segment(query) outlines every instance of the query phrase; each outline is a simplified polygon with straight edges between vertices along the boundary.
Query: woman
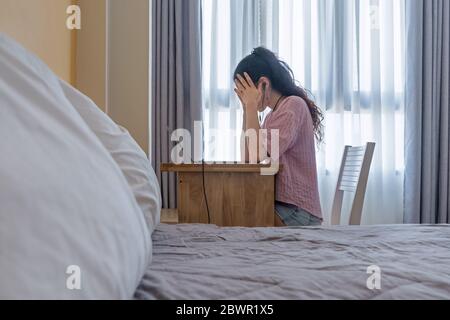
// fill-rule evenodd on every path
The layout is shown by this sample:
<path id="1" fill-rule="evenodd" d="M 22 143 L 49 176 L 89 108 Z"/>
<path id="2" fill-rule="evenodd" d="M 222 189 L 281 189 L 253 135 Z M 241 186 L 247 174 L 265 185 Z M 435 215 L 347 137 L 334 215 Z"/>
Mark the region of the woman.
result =
<path id="1" fill-rule="evenodd" d="M 315 152 L 315 137 L 319 143 L 323 138 L 322 112 L 310 98 L 304 89 L 296 85 L 292 71 L 287 64 L 279 60 L 274 53 L 267 49 L 260 47 L 241 61 L 234 72 L 235 90 L 242 104 L 244 117 L 243 121 L 244 131 L 266 129 L 268 133 L 267 150 L 262 151 L 270 158 L 271 142 L 271 130 L 279 130 L 279 156 L 272 155 L 272 160 L 279 160 L 281 169 L 276 178 L 276 213 L 280 220 L 278 225 L 297 226 L 313 226 L 322 224 L 322 216 L 319 196 Z M 246 144 L 246 159 L 253 159 L 264 160 L 259 158 L 260 151 L 256 148 L 249 148 Z M 267 106 L 271 109 L 261 127 L 257 113 L 264 111 Z"/>

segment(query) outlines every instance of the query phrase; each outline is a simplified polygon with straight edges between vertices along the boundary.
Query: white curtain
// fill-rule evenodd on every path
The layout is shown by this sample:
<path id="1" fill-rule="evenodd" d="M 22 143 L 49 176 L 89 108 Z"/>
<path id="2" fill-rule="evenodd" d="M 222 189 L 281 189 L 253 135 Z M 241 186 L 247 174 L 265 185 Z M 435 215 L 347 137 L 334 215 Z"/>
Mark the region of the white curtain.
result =
<path id="1" fill-rule="evenodd" d="M 252 48 L 263 45 L 275 52 L 292 67 L 299 83 L 311 92 L 317 103 L 326 113 L 324 143 L 318 146 L 317 155 L 321 200 L 326 222 L 328 222 L 344 145 L 362 145 L 369 141 L 377 143 L 366 195 L 362 224 L 402 223 L 403 219 L 403 183 L 404 161 L 403 151 L 404 121 L 404 0 L 203 0 L 203 84 L 205 104 L 204 115 L 206 130 L 206 155 L 209 160 L 239 160 L 239 133 L 242 123 L 240 106 L 233 93 L 232 73 L 239 60 L 251 52 Z M 344 205 L 344 213 L 349 212 L 350 195 Z M 211 129 L 219 129 L 222 134 L 211 137 Z M 348 221 L 348 215 L 343 214 L 343 222 Z"/>

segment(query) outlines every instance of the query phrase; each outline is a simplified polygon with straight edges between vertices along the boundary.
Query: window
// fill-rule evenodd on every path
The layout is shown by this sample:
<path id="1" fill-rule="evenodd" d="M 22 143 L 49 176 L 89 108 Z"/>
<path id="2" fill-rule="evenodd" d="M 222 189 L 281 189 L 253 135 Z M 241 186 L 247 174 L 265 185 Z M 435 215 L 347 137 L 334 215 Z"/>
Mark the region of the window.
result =
<path id="1" fill-rule="evenodd" d="M 404 76 L 404 0 L 349 0 L 345 1 L 329 0 L 203 0 L 203 78 L 205 134 L 207 138 L 206 153 L 207 160 L 240 160 L 239 137 L 242 124 L 242 112 L 238 101 L 234 95 L 232 74 L 237 63 L 255 47 L 262 45 L 274 51 L 291 66 L 299 83 L 311 92 L 318 105 L 326 112 L 325 127 L 325 143 L 317 149 L 317 158 L 323 208 L 325 213 L 329 212 L 343 149 L 345 145 L 361 145 L 371 140 L 377 143 L 365 205 L 364 223 L 394 223 L 402 221 L 403 184 Z M 207 141 L 211 129 L 219 129 L 223 134 Z"/>

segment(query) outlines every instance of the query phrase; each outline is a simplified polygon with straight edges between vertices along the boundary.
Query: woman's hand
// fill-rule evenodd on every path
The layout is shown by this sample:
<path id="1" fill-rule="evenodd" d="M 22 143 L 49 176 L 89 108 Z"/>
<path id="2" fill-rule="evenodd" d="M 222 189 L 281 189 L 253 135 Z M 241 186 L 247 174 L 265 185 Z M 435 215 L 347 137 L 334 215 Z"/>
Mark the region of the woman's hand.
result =
<path id="1" fill-rule="evenodd" d="M 238 96 L 240 100 L 243 105 L 244 111 L 254 111 L 258 110 L 258 108 L 262 103 L 263 95 L 262 91 L 261 86 L 257 88 L 248 74 L 244 73 L 245 78 L 240 75 L 237 75 L 237 79 L 235 79 L 235 83 L 236 87 L 234 90 Z"/>

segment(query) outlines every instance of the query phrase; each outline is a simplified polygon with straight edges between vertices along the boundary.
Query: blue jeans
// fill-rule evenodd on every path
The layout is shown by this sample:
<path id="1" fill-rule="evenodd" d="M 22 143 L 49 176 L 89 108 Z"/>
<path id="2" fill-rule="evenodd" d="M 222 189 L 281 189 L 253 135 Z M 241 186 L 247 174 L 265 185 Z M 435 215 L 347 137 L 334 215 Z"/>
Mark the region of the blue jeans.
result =
<path id="1" fill-rule="evenodd" d="M 302 209 L 296 206 L 276 201 L 275 206 L 275 210 L 277 214 L 283 223 L 287 226 L 317 226 L 322 224 L 322 221 L 318 218 Z"/>

